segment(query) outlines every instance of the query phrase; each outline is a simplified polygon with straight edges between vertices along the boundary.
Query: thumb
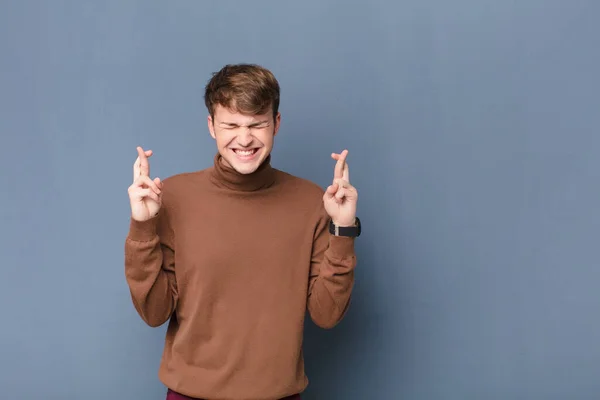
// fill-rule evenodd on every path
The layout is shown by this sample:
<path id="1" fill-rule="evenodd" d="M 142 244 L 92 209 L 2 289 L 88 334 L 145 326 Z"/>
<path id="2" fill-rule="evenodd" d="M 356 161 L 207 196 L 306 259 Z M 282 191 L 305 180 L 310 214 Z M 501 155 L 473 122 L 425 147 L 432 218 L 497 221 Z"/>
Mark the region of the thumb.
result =
<path id="1" fill-rule="evenodd" d="M 337 183 L 335 183 L 327 187 L 325 194 L 325 197 L 328 198 L 333 198 L 335 194 L 337 191 L 338 187 Z"/>

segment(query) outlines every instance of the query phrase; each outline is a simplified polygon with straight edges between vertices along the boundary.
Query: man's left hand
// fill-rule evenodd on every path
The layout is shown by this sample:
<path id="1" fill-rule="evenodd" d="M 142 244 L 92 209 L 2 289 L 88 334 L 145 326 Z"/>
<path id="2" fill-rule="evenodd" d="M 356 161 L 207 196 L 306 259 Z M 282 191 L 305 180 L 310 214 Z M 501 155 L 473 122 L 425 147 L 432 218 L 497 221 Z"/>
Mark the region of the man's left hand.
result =
<path id="1" fill-rule="evenodd" d="M 324 205 L 326 211 L 332 219 L 333 223 L 339 226 L 352 226 L 355 224 L 356 210 L 358 195 L 357 190 L 350 184 L 349 175 L 349 169 L 346 160 L 348 154 L 348 150 L 344 150 L 341 154 L 332 153 L 331 157 L 337 161 L 334 170 L 334 178 L 332 184 L 327 188 L 323 197 Z"/>

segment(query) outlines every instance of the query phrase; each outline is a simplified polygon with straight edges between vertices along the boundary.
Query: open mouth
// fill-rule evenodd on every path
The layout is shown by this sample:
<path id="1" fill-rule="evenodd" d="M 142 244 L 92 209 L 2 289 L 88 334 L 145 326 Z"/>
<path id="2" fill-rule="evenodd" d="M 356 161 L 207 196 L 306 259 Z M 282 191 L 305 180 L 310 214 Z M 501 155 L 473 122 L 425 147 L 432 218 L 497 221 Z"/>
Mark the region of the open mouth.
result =
<path id="1" fill-rule="evenodd" d="M 232 149 L 238 158 L 245 159 L 249 159 L 251 158 L 258 152 L 259 148 L 254 148 L 250 149 Z"/>

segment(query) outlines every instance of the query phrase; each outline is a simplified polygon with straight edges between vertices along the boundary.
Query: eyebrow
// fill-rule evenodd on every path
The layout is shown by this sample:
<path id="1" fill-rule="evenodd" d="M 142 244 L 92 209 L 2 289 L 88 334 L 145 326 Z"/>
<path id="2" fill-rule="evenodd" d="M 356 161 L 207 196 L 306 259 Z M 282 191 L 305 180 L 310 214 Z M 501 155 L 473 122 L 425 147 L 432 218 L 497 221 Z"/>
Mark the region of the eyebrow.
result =
<path id="1" fill-rule="evenodd" d="M 267 124 L 270 122 L 267 118 L 266 120 L 258 121 L 247 126 L 251 127 L 254 127 L 260 125 Z M 239 124 L 238 123 L 222 121 L 223 122 L 219 122 L 220 125 L 235 126 L 239 126 Z"/>

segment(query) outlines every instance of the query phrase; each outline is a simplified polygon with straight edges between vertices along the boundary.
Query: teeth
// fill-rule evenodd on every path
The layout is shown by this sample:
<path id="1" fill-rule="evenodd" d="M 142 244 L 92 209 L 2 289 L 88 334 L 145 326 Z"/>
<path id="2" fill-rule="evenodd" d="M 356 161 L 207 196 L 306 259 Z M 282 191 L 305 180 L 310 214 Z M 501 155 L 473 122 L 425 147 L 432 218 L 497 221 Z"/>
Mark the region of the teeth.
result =
<path id="1" fill-rule="evenodd" d="M 253 154 L 254 152 L 254 150 L 235 150 L 236 153 L 243 156 L 248 156 Z"/>

